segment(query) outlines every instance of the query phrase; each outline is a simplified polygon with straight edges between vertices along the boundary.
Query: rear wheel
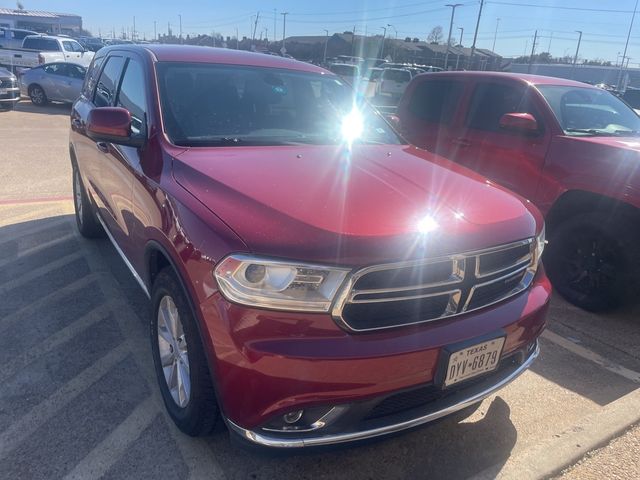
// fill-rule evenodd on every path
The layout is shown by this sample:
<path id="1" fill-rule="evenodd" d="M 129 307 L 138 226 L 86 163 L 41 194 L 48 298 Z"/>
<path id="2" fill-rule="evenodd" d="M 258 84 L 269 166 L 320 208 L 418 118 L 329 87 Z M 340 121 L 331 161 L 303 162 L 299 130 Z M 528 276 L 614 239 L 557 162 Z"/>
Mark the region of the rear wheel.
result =
<path id="1" fill-rule="evenodd" d="M 600 214 L 582 214 L 566 220 L 551 233 L 548 247 L 545 252 L 544 262 L 546 270 L 556 290 L 568 301 L 586 310 L 593 311 L 604 311 L 618 307 L 624 302 L 634 283 L 634 263 L 638 258 L 638 246 L 631 229 L 623 221 Z"/>
<path id="2" fill-rule="evenodd" d="M 81 235 L 87 238 L 95 238 L 103 236 L 104 231 L 98 221 L 93 207 L 87 195 L 78 169 L 74 165 L 73 170 L 73 190 L 74 198 L 75 216 L 77 227 Z"/>
<path id="3" fill-rule="evenodd" d="M 151 343 L 157 379 L 166 409 L 174 422 L 181 431 L 192 436 L 200 436 L 209 434 L 213 431 L 219 414 L 211 377 L 198 328 L 185 294 L 173 270 L 167 267 L 158 274 L 154 283 L 152 294 Z"/>
<path id="4" fill-rule="evenodd" d="M 32 85 L 29 89 L 29 96 L 33 104 L 38 106 L 42 106 L 48 104 L 48 100 L 46 95 L 43 89 L 38 85 Z"/>

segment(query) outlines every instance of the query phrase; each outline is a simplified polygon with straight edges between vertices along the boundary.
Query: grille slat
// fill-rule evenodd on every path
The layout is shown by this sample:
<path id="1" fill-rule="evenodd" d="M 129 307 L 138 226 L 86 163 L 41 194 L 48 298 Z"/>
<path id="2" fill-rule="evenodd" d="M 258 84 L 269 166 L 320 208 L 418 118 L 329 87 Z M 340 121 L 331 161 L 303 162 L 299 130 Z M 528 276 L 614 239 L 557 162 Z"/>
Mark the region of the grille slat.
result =
<path id="1" fill-rule="evenodd" d="M 349 329 L 355 331 L 375 330 L 432 321 L 485 307 L 514 295 L 527 288 L 531 282 L 536 268 L 534 264 L 533 239 L 528 239 L 519 242 L 478 251 L 434 259 L 368 267 L 356 272 L 334 308 L 333 316 Z"/>

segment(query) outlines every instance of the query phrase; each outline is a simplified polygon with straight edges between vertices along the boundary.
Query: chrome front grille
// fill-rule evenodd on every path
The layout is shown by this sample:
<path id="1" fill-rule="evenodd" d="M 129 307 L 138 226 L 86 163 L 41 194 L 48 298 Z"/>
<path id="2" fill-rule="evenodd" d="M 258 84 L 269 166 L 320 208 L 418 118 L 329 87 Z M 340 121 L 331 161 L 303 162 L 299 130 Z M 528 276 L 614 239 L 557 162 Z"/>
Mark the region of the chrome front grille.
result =
<path id="1" fill-rule="evenodd" d="M 368 331 L 432 321 L 485 307 L 505 299 L 526 289 L 533 278 L 536 268 L 535 243 L 533 238 L 484 250 L 431 259 L 379 265 L 364 268 L 353 274 L 337 301 L 332 313 L 335 319 L 351 331 Z"/>
<path id="2" fill-rule="evenodd" d="M 17 86 L 14 80 L 7 78 L 0 78 L 0 88 L 13 88 Z"/>

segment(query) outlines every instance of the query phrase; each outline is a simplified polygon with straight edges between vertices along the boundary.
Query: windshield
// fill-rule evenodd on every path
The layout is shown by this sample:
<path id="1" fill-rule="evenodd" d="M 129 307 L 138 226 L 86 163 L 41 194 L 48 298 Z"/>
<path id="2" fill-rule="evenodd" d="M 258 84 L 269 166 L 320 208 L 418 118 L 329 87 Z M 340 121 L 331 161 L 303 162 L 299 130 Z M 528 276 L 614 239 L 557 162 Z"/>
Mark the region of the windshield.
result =
<path id="1" fill-rule="evenodd" d="M 184 63 L 159 63 L 158 70 L 162 110 L 166 132 L 174 144 L 188 146 L 282 145 L 305 144 L 338 144 L 347 141 L 351 143 L 397 144 L 402 142 L 380 115 L 367 104 L 356 100 L 352 89 L 337 77 L 326 75 L 268 68 Z"/>
<path id="2" fill-rule="evenodd" d="M 403 70 L 385 69 L 382 75 L 384 80 L 389 80 L 399 82 L 409 82 L 411 79 L 411 73 L 407 70 Z"/>
<path id="3" fill-rule="evenodd" d="M 618 98 L 605 90 L 567 86 L 538 85 L 538 89 L 546 99 L 563 129 L 567 135 L 622 135 L 637 135 L 640 130 L 640 118 L 631 108 Z"/>

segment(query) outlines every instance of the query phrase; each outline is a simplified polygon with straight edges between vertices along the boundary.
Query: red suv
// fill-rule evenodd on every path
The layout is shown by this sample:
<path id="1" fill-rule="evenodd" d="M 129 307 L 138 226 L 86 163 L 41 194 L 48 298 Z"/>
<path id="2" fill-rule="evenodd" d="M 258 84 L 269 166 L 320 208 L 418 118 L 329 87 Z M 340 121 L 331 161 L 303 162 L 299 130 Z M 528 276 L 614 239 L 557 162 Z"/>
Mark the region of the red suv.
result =
<path id="1" fill-rule="evenodd" d="M 541 76 L 487 72 L 448 72 L 418 76 L 412 81 L 399 105 L 398 116 L 402 133 L 411 142 L 470 168 L 529 199 L 545 214 L 549 246 L 545 254 L 545 265 L 554 286 L 569 301 L 587 310 L 603 310 L 615 307 L 627 299 L 635 298 L 640 284 L 640 135 L 640 118 L 628 105 L 607 91 L 574 81 Z"/>
<path id="2" fill-rule="evenodd" d="M 350 88 L 338 77 L 316 66 L 271 56 L 211 48 L 159 46 L 115 46 L 99 50 L 88 73 L 82 94 L 72 108 L 70 143 L 77 225 L 87 238 L 106 232 L 152 303 L 151 342 L 158 380 L 167 410 L 180 429 L 190 435 L 207 434 L 221 417 L 237 438 L 267 447 L 296 447 L 333 444 L 378 436 L 419 425 L 478 403 L 523 372 L 538 354 L 537 338 L 542 330 L 551 287 L 540 264 L 545 235 L 541 215 L 530 204 L 463 168 L 404 143 L 372 108 L 356 102 Z"/>

